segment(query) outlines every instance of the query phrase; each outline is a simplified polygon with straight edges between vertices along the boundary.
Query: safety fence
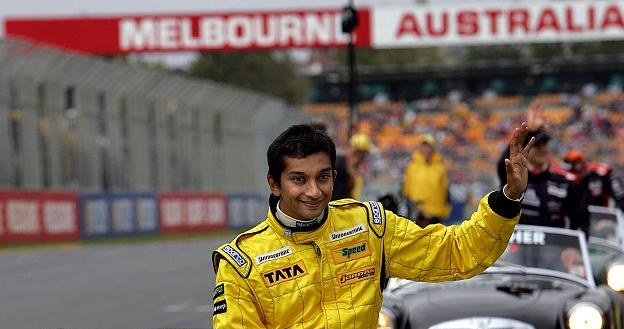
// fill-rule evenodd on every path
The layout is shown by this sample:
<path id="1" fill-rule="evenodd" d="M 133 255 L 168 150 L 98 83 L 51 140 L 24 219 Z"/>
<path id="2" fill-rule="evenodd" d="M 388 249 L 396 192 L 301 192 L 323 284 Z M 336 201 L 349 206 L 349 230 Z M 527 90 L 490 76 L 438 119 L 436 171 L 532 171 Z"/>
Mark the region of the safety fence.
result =
<path id="1" fill-rule="evenodd" d="M 250 228 L 266 216 L 267 208 L 267 197 L 249 194 L 191 193 L 85 193 L 46 191 L 1 190 L 0 195 L 0 245 L 28 243 L 66 242 L 119 237 L 196 233 Z"/>
<path id="2" fill-rule="evenodd" d="M 298 111 L 280 99 L 263 94 L 181 74 L 129 64 L 120 59 L 87 56 L 17 40 L 0 39 L 0 152 L 3 156 L 3 164 L 0 168 L 0 187 L 10 189 L 40 189 L 106 192 L 151 190 L 155 191 L 200 192 L 204 191 L 261 193 L 266 187 L 266 150 L 271 141 L 287 126 L 303 120 Z"/>

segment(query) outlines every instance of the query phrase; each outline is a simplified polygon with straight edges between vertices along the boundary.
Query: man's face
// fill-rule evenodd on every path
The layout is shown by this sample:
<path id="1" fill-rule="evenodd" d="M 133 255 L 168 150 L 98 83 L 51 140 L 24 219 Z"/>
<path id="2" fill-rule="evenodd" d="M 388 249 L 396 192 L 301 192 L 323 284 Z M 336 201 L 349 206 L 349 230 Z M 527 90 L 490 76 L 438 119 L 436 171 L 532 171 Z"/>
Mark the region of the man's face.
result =
<path id="1" fill-rule="evenodd" d="M 530 164 L 534 166 L 539 167 L 543 166 L 550 161 L 550 150 L 547 142 L 542 142 L 534 144 L 530 151 L 527 159 Z"/>
<path id="2" fill-rule="evenodd" d="M 311 220 L 319 216 L 323 211 L 331 199 L 334 178 L 336 173 L 332 170 L 330 156 L 324 153 L 320 152 L 308 156 L 304 158 L 297 158 L 285 157 L 285 167 L 281 174 L 281 186 L 278 186 L 275 180 L 269 176 L 268 180 L 272 193 L 280 198 L 280 207 L 283 212 L 296 219 L 303 220 Z"/>

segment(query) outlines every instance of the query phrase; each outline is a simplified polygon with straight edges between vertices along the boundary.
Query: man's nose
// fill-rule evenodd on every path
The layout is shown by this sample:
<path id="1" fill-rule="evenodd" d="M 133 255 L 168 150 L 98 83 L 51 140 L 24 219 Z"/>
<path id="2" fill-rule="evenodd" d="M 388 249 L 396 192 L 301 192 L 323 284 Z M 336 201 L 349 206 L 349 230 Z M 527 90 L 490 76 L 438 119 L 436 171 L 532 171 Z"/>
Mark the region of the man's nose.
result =
<path id="1" fill-rule="evenodd" d="M 316 198 L 320 197 L 321 193 L 322 193 L 321 190 L 316 181 L 311 180 L 308 185 L 306 191 L 306 195 L 312 198 Z"/>

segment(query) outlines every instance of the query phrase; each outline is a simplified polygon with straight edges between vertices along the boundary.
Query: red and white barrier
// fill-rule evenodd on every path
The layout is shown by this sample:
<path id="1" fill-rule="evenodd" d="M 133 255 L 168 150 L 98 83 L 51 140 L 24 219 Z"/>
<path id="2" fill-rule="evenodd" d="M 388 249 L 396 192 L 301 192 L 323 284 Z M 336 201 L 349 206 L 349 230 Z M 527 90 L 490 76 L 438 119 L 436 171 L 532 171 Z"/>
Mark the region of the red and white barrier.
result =
<path id="1" fill-rule="evenodd" d="M 223 230 L 227 228 L 227 205 L 226 196 L 219 194 L 191 193 L 161 193 L 159 196 L 160 220 L 160 233 L 202 232 Z"/>

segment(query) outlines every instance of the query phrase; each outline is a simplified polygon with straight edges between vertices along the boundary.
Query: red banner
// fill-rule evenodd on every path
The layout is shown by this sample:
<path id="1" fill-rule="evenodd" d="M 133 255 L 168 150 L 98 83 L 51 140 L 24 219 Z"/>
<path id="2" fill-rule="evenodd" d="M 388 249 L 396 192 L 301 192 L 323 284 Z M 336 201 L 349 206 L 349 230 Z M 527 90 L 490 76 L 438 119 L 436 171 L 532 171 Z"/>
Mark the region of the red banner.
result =
<path id="1" fill-rule="evenodd" d="M 227 207 L 226 196 L 219 194 L 191 193 L 161 193 L 159 197 L 160 221 L 160 233 L 201 232 L 223 230 L 227 228 Z"/>
<path id="2" fill-rule="evenodd" d="M 53 18 L 13 18 L 5 20 L 5 32 L 7 36 L 30 39 L 39 42 L 55 45 L 66 49 L 95 54 L 115 54 L 135 52 L 217 51 L 238 50 L 253 50 L 291 48 L 341 47 L 348 43 L 348 36 L 341 32 L 341 8 L 321 10 L 214 13 L 186 15 L 151 15 L 107 17 Z M 358 9 L 360 23 L 355 32 L 355 41 L 358 46 L 370 46 L 370 9 Z"/>
<path id="3" fill-rule="evenodd" d="M 77 240 L 79 236 L 77 206 L 77 197 L 75 193 L 55 192 L 0 191 L 0 242 L 32 242 L 55 241 L 68 241 Z"/>

